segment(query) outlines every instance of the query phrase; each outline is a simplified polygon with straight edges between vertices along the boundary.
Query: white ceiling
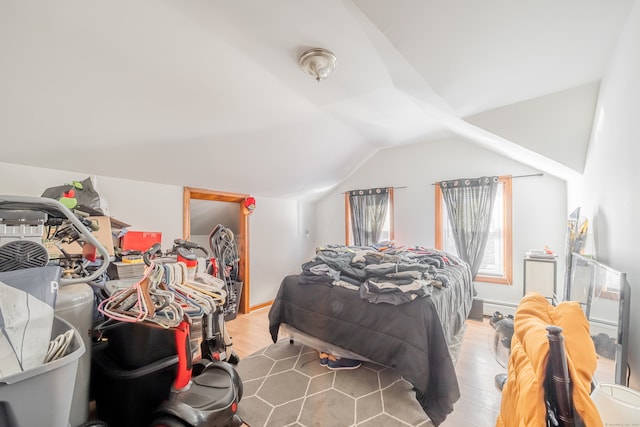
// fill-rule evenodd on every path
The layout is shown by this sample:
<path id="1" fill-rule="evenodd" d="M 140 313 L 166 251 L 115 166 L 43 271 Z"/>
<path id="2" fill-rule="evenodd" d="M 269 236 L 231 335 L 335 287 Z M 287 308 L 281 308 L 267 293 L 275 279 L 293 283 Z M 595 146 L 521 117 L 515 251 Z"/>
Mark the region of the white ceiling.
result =
<path id="1" fill-rule="evenodd" d="M 106 2 L 79 0 L 3 0 L 0 5 L 0 161 L 138 180 L 276 197 L 315 196 L 338 184 L 378 150 L 392 146 L 455 136 L 470 140 L 557 175 L 571 173 L 570 168 L 462 119 L 468 116 L 599 81 L 634 0 L 484 0 L 323 0 L 235 0 L 113 0 Z M 310 47 L 330 48 L 338 58 L 337 69 L 328 79 L 317 83 L 297 67 L 298 54 Z"/>

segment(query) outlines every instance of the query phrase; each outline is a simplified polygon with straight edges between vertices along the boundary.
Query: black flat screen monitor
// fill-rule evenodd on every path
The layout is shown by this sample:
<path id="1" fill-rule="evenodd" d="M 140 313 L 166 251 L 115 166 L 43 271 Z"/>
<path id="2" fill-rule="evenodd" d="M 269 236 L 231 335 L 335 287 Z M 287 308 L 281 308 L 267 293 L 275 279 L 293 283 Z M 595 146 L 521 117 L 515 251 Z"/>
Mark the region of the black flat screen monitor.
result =
<path id="1" fill-rule="evenodd" d="M 630 306 L 630 287 L 627 281 L 626 274 L 615 270 L 593 259 L 573 253 L 571 261 L 571 269 L 565 295 L 565 299 L 580 303 L 590 324 L 591 335 L 599 358 L 596 379 L 599 383 L 617 384 L 628 386 L 628 337 Z"/>

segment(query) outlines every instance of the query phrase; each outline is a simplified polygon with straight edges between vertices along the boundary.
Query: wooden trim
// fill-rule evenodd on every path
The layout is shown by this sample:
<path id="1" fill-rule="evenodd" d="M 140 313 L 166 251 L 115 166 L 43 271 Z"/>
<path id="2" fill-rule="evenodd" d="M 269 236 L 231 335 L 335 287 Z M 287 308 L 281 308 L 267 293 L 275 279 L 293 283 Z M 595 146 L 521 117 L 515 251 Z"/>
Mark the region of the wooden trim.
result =
<path id="1" fill-rule="evenodd" d="M 272 301 L 264 302 L 266 303 L 259 304 L 255 306 L 251 306 L 250 310 L 252 311 L 255 310 L 270 306 L 273 304 L 273 299 Z"/>
<path id="2" fill-rule="evenodd" d="M 504 204 L 503 208 L 504 214 L 504 222 L 503 229 L 505 234 L 503 238 L 505 265 L 505 278 L 506 282 L 498 282 L 500 283 L 509 284 L 509 285 L 513 283 L 513 270 L 512 237 L 512 176 L 504 176 L 499 178 L 503 183 L 503 200 Z"/>
<path id="3" fill-rule="evenodd" d="M 394 227 L 394 191 L 393 187 L 389 187 L 389 210 L 390 208 L 389 217 L 390 222 L 389 235 L 389 240 L 393 242 L 395 238 Z"/>
<path id="4" fill-rule="evenodd" d="M 350 223 L 351 207 L 350 209 L 349 193 L 345 191 L 344 195 L 345 199 L 345 243 L 348 247 L 350 245 L 351 227 Z"/>
<path id="5" fill-rule="evenodd" d="M 506 273 L 504 277 L 485 276 L 479 275 L 478 274 L 474 280 L 474 282 L 490 283 L 497 284 L 505 284 L 509 285 L 512 284 L 511 280 L 506 276 Z M 505 269 L 506 271 L 506 267 L 505 265 Z"/>
<path id="6" fill-rule="evenodd" d="M 190 240 L 190 219 L 191 215 L 190 210 L 190 203 L 191 197 L 189 189 L 185 186 L 183 193 L 183 238 L 186 240 Z"/>
<path id="7" fill-rule="evenodd" d="M 240 231 L 234 236 L 238 249 L 239 259 L 239 278 L 243 283 L 243 288 L 239 304 L 239 313 L 249 313 L 251 309 L 250 304 L 250 269 L 249 226 L 248 217 L 250 213 L 244 206 L 245 199 L 251 195 L 247 194 L 223 192 L 191 187 L 184 187 L 183 192 L 183 235 L 185 240 L 189 240 L 190 236 L 190 199 L 238 203 L 240 220 L 239 225 Z"/>
<path id="8" fill-rule="evenodd" d="M 243 202 L 246 198 L 251 196 L 249 194 L 237 193 L 223 192 L 197 188 L 189 187 L 184 187 L 184 190 L 190 194 L 190 198 L 194 199 L 205 200 L 217 201 L 230 202 Z"/>
<path id="9" fill-rule="evenodd" d="M 443 237 L 442 233 L 443 229 L 442 218 L 443 220 L 442 201 L 442 192 L 439 184 L 435 184 L 435 248 L 441 250 L 443 249 Z"/>
<path id="10" fill-rule="evenodd" d="M 249 223 L 248 218 L 249 214 L 247 210 L 244 206 L 244 199 L 238 204 L 240 205 L 239 214 L 239 229 L 240 236 L 235 237 L 240 258 L 238 266 L 240 274 L 239 278 L 243 283 L 243 288 L 239 303 L 239 311 L 242 313 L 250 313 L 250 270 L 249 229 Z"/>

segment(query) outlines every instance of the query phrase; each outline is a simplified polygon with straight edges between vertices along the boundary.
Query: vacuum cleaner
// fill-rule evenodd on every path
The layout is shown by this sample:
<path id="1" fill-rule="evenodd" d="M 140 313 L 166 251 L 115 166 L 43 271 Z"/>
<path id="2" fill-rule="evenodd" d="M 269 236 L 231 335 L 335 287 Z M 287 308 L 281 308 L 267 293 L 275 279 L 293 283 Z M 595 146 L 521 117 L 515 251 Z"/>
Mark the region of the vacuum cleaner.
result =
<path id="1" fill-rule="evenodd" d="M 153 414 L 151 427 L 237 427 L 242 426 L 243 422 L 237 414 L 238 405 L 242 396 L 243 388 L 242 382 L 237 372 L 230 363 L 223 361 L 214 361 L 203 359 L 193 365 L 189 334 L 190 326 L 188 319 L 184 319 L 175 330 L 175 337 L 178 356 L 178 369 L 171 391 L 169 399 L 163 402 Z"/>

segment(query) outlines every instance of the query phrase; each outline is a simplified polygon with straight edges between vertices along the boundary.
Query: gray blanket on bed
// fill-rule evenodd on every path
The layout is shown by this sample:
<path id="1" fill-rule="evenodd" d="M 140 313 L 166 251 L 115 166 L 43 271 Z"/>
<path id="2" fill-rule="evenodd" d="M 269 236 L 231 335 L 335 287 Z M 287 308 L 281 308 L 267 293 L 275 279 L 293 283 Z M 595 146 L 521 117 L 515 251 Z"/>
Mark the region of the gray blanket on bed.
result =
<path id="1" fill-rule="evenodd" d="M 287 276 L 283 281 L 269 313 L 270 331 L 273 341 L 277 341 L 280 324 L 285 323 L 309 335 L 361 355 L 372 361 L 394 368 L 416 388 L 416 397 L 434 424 L 439 425 L 453 409 L 453 405 L 460 397 L 457 379 L 448 347 L 449 340 L 462 326 L 471 307 L 472 293 L 472 283 L 465 267 L 456 267 L 462 270 L 460 283 L 441 289 L 434 289 L 432 296 L 417 299 L 401 305 L 373 304 L 360 298 L 358 292 L 326 283 L 299 285 L 297 275 Z"/>

